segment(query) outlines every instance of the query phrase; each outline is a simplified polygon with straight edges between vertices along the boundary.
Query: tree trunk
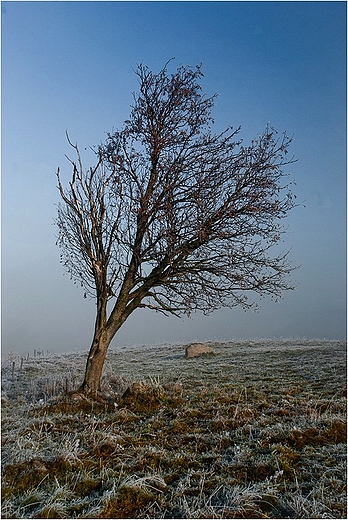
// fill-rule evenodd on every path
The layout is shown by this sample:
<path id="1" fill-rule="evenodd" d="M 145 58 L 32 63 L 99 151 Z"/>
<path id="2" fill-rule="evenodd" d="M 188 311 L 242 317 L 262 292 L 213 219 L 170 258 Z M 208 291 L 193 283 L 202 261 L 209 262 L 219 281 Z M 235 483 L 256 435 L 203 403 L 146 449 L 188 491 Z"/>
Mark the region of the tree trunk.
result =
<path id="1" fill-rule="evenodd" d="M 115 308 L 110 318 L 106 323 L 104 308 L 100 307 L 97 312 L 94 337 L 87 360 L 84 380 L 81 386 L 81 390 L 86 394 L 96 395 L 101 393 L 101 379 L 105 360 L 108 349 L 111 342 L 116 333 L 127 318 L 131 312 L 127 312 L 123 309 L 117 313 Z"/>
<path id="2" fill-rule="evenodd" d="M 131 313 L 137 308 L 141 300 L 142 296 L 132 301 L 132 304 L 128 304 L 128 295 L 134 284 L 134 264 L 129 270 L 128 277 L 130 280 L 126 278 L 116 303 L 108 319 L 107 318 L 107 300 L 106 291 L 100 291 L 100 294 L 97 298 L 97 314 L 95 324 L 94 336 L 87 360 L 84 380 L 81 386 L 80 390 L 86 394 L 97 395 L 101 393 L 101 380 L 103 368 L 107 352 L 112 339 Z"/>
<path id="3" fill-rule="evenodd" d="M 101 380 L 104 363 L 108 348 L 111 340 L 105 332 L 103 333 L 105 334 L 95 335 L 87 360 L 84 380 L 82 386 L 82 390 L 87 394 L 91 394 L 95 395 L 101 392 Z"/>

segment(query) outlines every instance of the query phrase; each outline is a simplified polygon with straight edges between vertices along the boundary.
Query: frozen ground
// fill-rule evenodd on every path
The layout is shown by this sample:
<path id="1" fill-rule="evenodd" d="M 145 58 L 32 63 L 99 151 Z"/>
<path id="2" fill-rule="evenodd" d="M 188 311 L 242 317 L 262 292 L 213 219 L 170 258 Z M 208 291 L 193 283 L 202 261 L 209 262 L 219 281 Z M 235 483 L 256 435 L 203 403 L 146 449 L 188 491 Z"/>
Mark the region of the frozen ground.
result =
<path id="1" fill-rule="evenodd" d="M 11 356 L 2 364 L 2 486 L 3 498 L 2 517 L 7 518 L 341 518 L 346 518 L 346 344 L 340 341 L 300 340 L 239 341 L 212 343 L 216 356 L 186 360 L 183 345 L 133 346 L 110 350 L 104 370 L 103 389 L 118 402 L 113 408 L 90 402 L 72 403 L 64 394 L 77 386 L 82 380 L 86 354 L 39 355 L 23 358 Z M 140 392 L 132 398 L 122 400 L 121 395 L 132 382 L 140 382 Z"/>

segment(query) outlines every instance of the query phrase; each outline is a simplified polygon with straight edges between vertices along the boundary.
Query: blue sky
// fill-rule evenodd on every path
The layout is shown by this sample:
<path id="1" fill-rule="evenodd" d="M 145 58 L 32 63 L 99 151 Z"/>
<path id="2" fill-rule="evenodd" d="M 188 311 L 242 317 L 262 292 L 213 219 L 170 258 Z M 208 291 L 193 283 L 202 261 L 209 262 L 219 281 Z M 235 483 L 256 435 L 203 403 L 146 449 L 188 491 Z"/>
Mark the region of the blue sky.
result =
<path id="1" fill-rule="evenodd" d="M 298 160 L 286 170 L 297 184 L 295 190 L 301 205 L 293 210 L 287 221 L 288 229 L 283 248 L 291 248 L 292 264 L 302 266 L 291 275 L 297 290 L 286 293 L 280 304 L 262 300 L 259 313 L 244 312 L 239 309 L 224 309 L 206 317 L 197 315 L 190 319 L 166 318 L 141 309 L 131 316 L 114 340 L 115 345 L 142 343 L 189 342 L 193 340 L 270 337 L 344 338 L 346 328 L 346 3 L 340 2 L 2 2 L 2 351 L 22 354 L 37 349 L 57 352 L 88 349 L 92 338 L 95 306 L 63 273 L 55 240 L 54 220 L 59 199 L 54 171 L 60 166 L 66 180 L 71 172 L 63 154 L 69 153 L 64 130 L 86 151 L 86 165 L 91 157 L 87 148 L 101 142 L 110 130 L 118 128 L 127 117 L 137 83 L 133 69 L 142 62 L 157 72 L 173 56 L 172 66 L 203 64 L 203 88 L 208 95 L 219 94 L 213 114 L 216 132 L 230 125 L 242 125 L 241 136 L 246 142 L 261 133 L 269 121 L 281 132 L 285 130 L 295 138 L 291 150 Z"/>

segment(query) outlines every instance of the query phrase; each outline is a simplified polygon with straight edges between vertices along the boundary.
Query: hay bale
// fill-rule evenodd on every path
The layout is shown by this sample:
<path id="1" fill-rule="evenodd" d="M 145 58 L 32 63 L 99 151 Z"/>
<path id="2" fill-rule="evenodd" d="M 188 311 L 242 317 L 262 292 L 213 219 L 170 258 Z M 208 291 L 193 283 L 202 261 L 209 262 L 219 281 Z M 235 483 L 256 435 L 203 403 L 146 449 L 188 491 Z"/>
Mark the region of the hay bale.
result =
<path id="1" fill-rule="evenodd" d="M 185 355 L 186 358 L 191 358 L 198 357 L 204 355 L 214 355 L 214 352 L 212 347 L 201 343 L 192 343 L 186 348 Z"/>

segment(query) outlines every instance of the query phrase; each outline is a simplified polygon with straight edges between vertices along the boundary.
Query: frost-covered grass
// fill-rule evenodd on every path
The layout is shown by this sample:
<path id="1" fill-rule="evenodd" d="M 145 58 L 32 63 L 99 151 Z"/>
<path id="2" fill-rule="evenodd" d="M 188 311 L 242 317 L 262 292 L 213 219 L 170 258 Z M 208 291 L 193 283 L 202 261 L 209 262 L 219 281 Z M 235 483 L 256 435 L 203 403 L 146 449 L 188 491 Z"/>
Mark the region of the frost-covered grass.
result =
<path id="1" fill-rule="evenodd" d="M 346 518 L 346 344 L 342 342 L 297 340 L 212 343 L 216 356 L 185 360 L 183 345 L 165 345 L 150 347 L 137 346 L 110 350 L 104 372 L 103 389 L 117 403 L 108 405 L 64 394 L 82 381 L 85 355 L 72 354 L 21 359 L 9 358 L 2 366 L 2 518 Z M 127 398 L 120 397 L 134 382 L 136 391 Z"/>

